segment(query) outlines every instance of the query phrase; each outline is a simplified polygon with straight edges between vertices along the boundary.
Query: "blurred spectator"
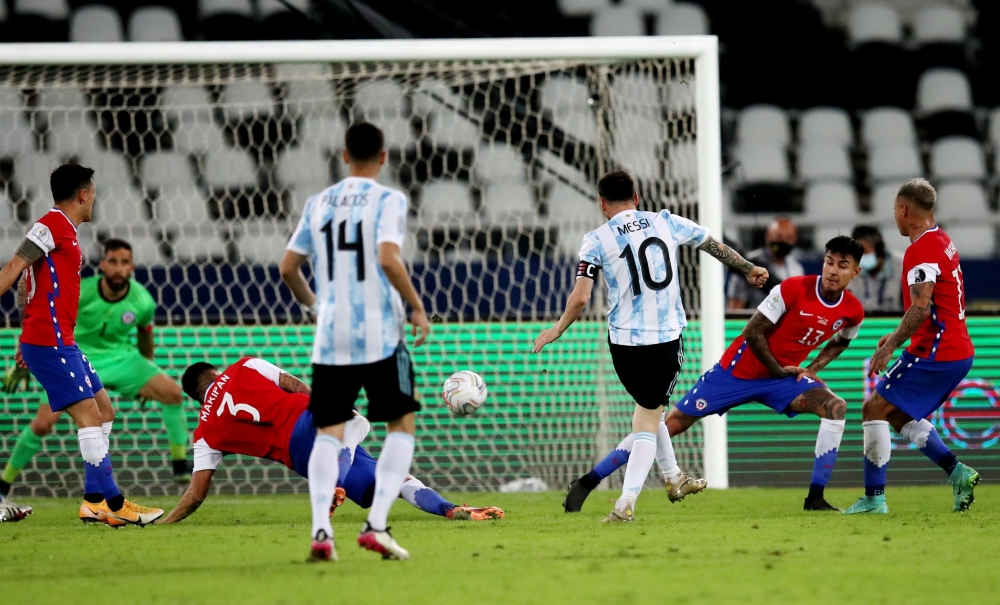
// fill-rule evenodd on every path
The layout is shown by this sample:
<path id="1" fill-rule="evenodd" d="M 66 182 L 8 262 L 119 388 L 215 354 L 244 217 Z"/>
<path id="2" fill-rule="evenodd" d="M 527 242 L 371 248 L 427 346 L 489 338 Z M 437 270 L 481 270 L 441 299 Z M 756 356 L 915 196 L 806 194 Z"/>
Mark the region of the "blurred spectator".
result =
<path id="1" fill-rule="evenodd" d="M 789 217 L 779 217 L 770 224 L 765 235 L 765 246 L 752 251 L 745 256 L 747 260 L 767 269 L 770 275 L 768 282 L 760 289 L 752 288 L 741 274 L 730 273 L 727 286 L 728 309 L 754 309 L 764 300 L 771 289 L 786 278 L 804 275 L 802 264 L 790 254 L 797 242 L 797 229 Z"/>
<path id="2" fill-rule="evenodd" d="M 902 304 L 901 275 L 903 263 L 901 256 L 887 249 L 879 229 L 873 226 L 860 225 L 854 228 L 851 236 L 864 247 L 865 252 L 860 263 L 862 271 L 847 287 L 862 303 L 865 311 L 902 312 Z"/>

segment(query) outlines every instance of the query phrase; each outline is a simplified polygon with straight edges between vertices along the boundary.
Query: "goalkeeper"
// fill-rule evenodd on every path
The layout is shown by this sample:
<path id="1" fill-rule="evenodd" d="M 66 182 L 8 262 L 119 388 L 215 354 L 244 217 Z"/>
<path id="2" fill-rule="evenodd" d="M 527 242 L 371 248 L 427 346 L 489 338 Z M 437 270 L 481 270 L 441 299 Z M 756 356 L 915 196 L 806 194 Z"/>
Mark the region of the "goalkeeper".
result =
<path id="1" fill-rule="evenodd" d="M 161 403 L 161 411 L 170 446 L 174 479 L 179 483 L 190 482 L 190 468 L 186 458 L 188 432 L 183 411 L 181 387 L 154 364 L 153 318 L 156 304 L 151 294 L 131 276 L 134 268 L 131 245 L 122 239 L 110 239 L 105 242 L 100 268 L 102 274 L 82 279 L 78 320 L 75 335 L 79 347 L 101 377 L 106 388 L 116 391 L 122 397 L 141 401 L 154 400 Z M 0 496 L 6 498 L 19 473 L 41 447 L 42 438 L 50 432 L 62 413 L 51 411 L 47 403 L 43 403 L 31 423 L 20 433 L 10 458 L 0 477 Z M 22 382 L 27 385 L 29 375 L 23 366 L 6 373 L 2 390 L 8 393 L 14 392 Z M 131 342 L 130 336 L 134 330 L 137 342 Z"/>

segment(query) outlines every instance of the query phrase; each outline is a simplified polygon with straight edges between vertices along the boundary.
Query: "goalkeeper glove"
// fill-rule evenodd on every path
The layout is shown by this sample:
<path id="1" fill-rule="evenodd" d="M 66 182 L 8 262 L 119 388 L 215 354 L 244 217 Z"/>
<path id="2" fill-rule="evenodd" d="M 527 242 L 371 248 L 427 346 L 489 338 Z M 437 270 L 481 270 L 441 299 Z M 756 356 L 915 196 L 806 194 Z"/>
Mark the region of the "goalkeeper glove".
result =
<path id="1" fill-rule="evenodd" d="M 24 382 L 24 388 L 26 391 L 30 383 L 30 371 L 26 368 L 17 367 L 8 371 L 3 378 L 2 390 L 6 393 L 15 393 L 18 389 L 19 383 Z"/>

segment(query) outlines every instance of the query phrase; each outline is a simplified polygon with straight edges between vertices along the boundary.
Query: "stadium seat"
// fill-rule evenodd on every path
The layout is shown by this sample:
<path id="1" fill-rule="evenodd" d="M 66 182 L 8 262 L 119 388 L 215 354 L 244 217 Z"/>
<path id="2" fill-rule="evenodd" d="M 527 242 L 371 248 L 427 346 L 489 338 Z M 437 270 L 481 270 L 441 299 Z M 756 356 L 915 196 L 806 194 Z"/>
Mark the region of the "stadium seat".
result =
<path id="1" fill-rule="evenodd" d="M 5 41 L 16 42 L 65 42 L 68 38 L 68 21 L 70 14 L 70 6 L 68 0 L 14 0 L 12 13 L 6 27 L 7 36 Z"/>
<path id="2" fill-rule="evenodd" d="M 620 4 L 631 7 L 643 12 L 652 12 L 658 10 L 671 3 L 673 0 L 621 0 Z"/>
<path id="3" fill-rule="evenodd" d="M 878 43 L 901 44 L 903 40 L 903 33 L 902 24 L 896 11 L 889 4 L 871 3 L 854 5 L 848 16 L 847 31 L 849 43 L 854 46 L 870 43 Z"/>
<path id="4" fill-rule="evenodd" d="M 219 101 L 228 120 L 235 121 L 254 119 L 265 119 L 272 113 L 274 100 L 271 95 L 269 86 L 260 81 L 244 81 L 230 84 L 223 88 Z"/>
<path id="5" fill-rule="evenodd" d="M 189 86 L 185 87 L 170 87 L 163 92 L 160 100 L 166 118 L 171 127 L 173 138 L 173 148 L 184 153 L 209 153 L 224 150 L 228 148 L 222 131 L 215 122 L 207 89 L 200 86 Z"/>
<path id="6" fill-rule="evenodd" d="M 558 9 L 562 15 L 570 17 L 577 17 L 588 16 L 610 5 L 609 0 L 557 0 Z"/>
<path id="7" fill-rule="evenodd" d="M 805 110 L 801 115 L 799 121 L 799 141 L 804 144 L 824 144 L 835 145 L 847 148 L 853 146 L 853 136 L 849 115 L 844 109 L 832 107 L 818 107 Z"/>
<path id="8" fill-rule="evenodd" d="M 799 150 L 798 157 L 798 173 L 801 179 L 808 182 L 820 180 L 831 180 L 850 181 L 853 177 L 851 161 L 847 151 L 844 147 L 834 144 L 812 143 L 803 145 Z"/>
<path id="9" fill-rule="evenodd" d="M 432 181 L 424 186 L 421 194 L 418 215 L 420 222 L 427 227 L 432 228 L 443 224 L 451 224 L 455 223 L 467 226 L 475 226 L 479 214 L 473 209 L 468 185 L 453 181 Z"/>
<path id="10" fill-rule="evenodd" d="M 325 153 L 311 148 L 285 149 L 278 158 L 276 169 L 276 176 L 282 186 L 294 188 L 301 198 L 302 194 L 311 195 L 320 191 L 333 183 L 330 172 L 329 156 Z"/>
<path id="11" fill-rule="evenodd" d="M 204 262 L 221 262 L 226 260 L 227 254 L 226 246 L 220 233 L 213 225 L 208 224 L 187 231 L 169 234 L 173 259 L 181 263 Z"/>
<path id="12" fill-rule="evenodd" d="M 917 113 L 926 132 L 926 138 L 933 141 L 944 136 L 954 135 L 977 136 L 977 129 L 974 115 L 971 88 L 968 78 L 961 71 L 951 68 L 934 68 L 924 72 L 919 79 L 917 94 Z"/>
<path id="13" fill-rule="evenodd" d="M 628 108 L 631 112 L 637 109 L 645 116 L 660 117 L 663 99 L 662 97 L 663 87 L 661 83 L 645 75 L 637 74 L 622 74 L 615 78 L 611 85 L 612 97 L 611 101 L 613 109 Z"/>
<path id="14" fill-rule="evenodd" d="M 128 40 L 133 41 L 158 42 L 184 41 L 184 37 L 182 31 L 180 19 L 173 9 L 163 6 L 143 6 L 133 11 L 129 18 L 128 25 Z"/>
<path id="15" fill-rule="evenodd" d="M 548 76 L 542 84 L 540 90 L 541 103 L 545 106 L 555 110 L 557 114 L 578 112 L 585 113 L 591 113 L 591 93 L 585 80 L 566 76 Z"/>
<path id="16" fill-rule="evenodd" d="M 845 223 L 840 225 L 836 225 L 822 224 L 815 227 L 813 233 L 813 250 L 818 253 L 823 253 L 826 243 L 835 237 L 840 236 L 850 236 L 854 225 Z"/>
<path id="17" fill-rule="evenodd" d="M 167 151 L 152 153 L 148 153 L 144 155 L 141 161 L 139 173 L 139 179 L 145 190 L 159 189 L 176 187 L 181 188 L 196 188 L 196 180 L 188 157 L 179 153 Z"/>
<path id="18" fill-rule="evenodd" d="M 36 151 L 37 146 L 36 137 L 21 107 L 22 101 L 20 91 L 12 87 L 0 87 L 0 130 L 0 157 L 12 156 Z"/>
<path id="19" fill-rule="evenodd" d="M 846 182 L 824 182 L 808 185 L 805 191 L 803 221 L 807 223 L 819 224 L 830 223 L 852 223 L 860 221 L 858 198 L 855 188 Z"/>
<path id="20" fill-rule="evenodd" d="M 590 36 L 641 36 L 645 34 L 645 25 L 641 11 L 628 6 L 617 5 L 608 5 L 596 11 L 591 19 L 590 28 Z"/>
<path id="21" fill-rule="evenodd" d="M 951 225 L 945 224 L 943 225 L 951 239 L 955 242 L 962 259 L 983 258 L 981 259 L 995 258 L 997 251 L 997 236 L 996 227 L 989 225 Z"/>
<path id="22" fill-rule="evenodd" d="M 343 119 L 339 114 L 330 112 L 310 113 L 301 118 L 297 124 L 295 139 L 299 147 L 326 151 L 342 149 L 347 127 Z"/>
<path id="23" fill-rule="evenodd" d="M 95 4 L 81 7 L 73 12 L 70 21 L 69 38 L 71 42 L 120 42 L 124 41 L 123 27 L 120 16 L 117 11 L 107 5 Z"/>
<path id="24" fill-rule="evenodd" d="M 146 199 L 151 200 L 153 221 L 171 229 L 176 229 L 182 225 L 194 225 L 207 224 L 211 222 L 203 194 L 196 183 L 194 174 L 188 157 L 182 154 L 169 151 L 145 154 L 140 166 L 140 179 Z"/>
<path id="25" fill-rule="evenodd" d="M 937 200 L 935 206 L 935 219 L 950 225 L 957 223 L 974 224 L 994 223 L 997 216 L 989 209 L 986 191 L 981 184 L 974 182 L 950 182 L 937 187 Z"/>
<path id="26" fill-rule="evenodd" d="M 307 63 L 305 64 L 279 64 L 275 66 L 276 75 L 278 79 L 284 81 L 282 98 L 287 112 L 293 115 L 310 110 L 336 111 L 338 108 L 330 82 L 326 79 L 330 73 L 330 68 L 329 64 Z"/>
<path id="27" fill-rule="evenodd" d="M 870 107 L 882 105 L 911 106 L 913 99 L 913 79 L 909 66 L 908 53 L 902 46 L 902 25 L 896 10 L 888 4 L 866 3 L 854 5 L 848 17 L 847 32 L 851 55 L 848 73 L 851 80 L 851 104 L 857 107 Z"/>
<path id="28" fill-rule="evenodd" d="M 127 159 L 122 154 L 106 151 L 93 151 L 88 153 L 82 153 L 75 155 L 73 159 L 82 165 L 92 168 L 95 172 L 95 181 L 101 190 L 111 186 L 115 187 L 126 186 L 131 187 L 132 178 Z"/>
<path id="29" fill-rule="evenodd" d="M 873 220 L 880 223 L 892 223 L 894 220 L 894 206 L 897 193 L 900 187 L 906 179 L 901 178 L 888 183 L 880 185 L 874 189 L 870 199 L 870 214 Z"/>
<path id="30" fill-rule="evenodd" d="M 507 182 L 495 182 L 484 188 L 482 198 L 482 212 L 484 219 L 488 224 L 512 226 L 531 226 L 538 222 L 537 206 L 531 185 L 525 183 Z"/>
<path id="31" fill-rule="evenodd" d="M 14 0 L 13 5 L 13 12 L 17 14 L 26 15 L 38 15 L 54 21 L 67 20 L 70 15 L 70 5 L 68 0 Z"/>
<path id="32" fill-rule="evenodd" d="M 665 1 L 656 1 L 660 7 L 656 14 L 656 23 L 655 34 L 660 35 L 706 35 L 710 34 L 708 16 L 704 9 L 698 4 L 687 2 L 669 3 L 664 7 Z"/>
<path id="33" fill-rule="evenodd" d="M 324 33 L 319 25 L 302 14 L 308 15 L 310 10 L 310 0 L 287 0 L 290 4 L 300 12 L 290 10 L 283 4 L 277 0 L 258 0 L 258 13 L 260 21 L 259 31 L 262 38 L 270 40 L 286 40 L 322 38 Z"/>
<path id="34" fill-rule="evenodd" d="M 690 139 L 672 140 L 666 142 L 665 167 L 665 178 L 679 180 L 697 181 L 698 175 L 697 146 L 695 141 Z"/>
<path id="35" fill-rule="evenodd" d="M 389 80 L 370 80 L 358 84 L 355 94 L 354 114 L 356 119 L 363 119 L 376 121 L 383 117 L 405 117 L 407 101 L 403 87 L 399 83 Z"/>
<path id="36" fill-rule="evenodd" d="M 259 31 L 256 22 L 253 18 L 253 12 L 251 0 L 198 0 L 198 17 L 201 23 L 201 29 L 206 39 L 223 41 L 230 40 L 253 40 L 258 38 Z"/>
<path id="37" fill-rule="evenodd" d="M 238 239 L 238 245 L 240 253 L 240 260 L 252 263 L 268 265 L 276 265 L 281 261 L 291 234 L 289 226 L 285 221 L 267 220 L 249 222 L 243 228 Z"/>
<path id="38" fill-rule="evenodd" d="M 916 14 L 913 25 L 913 41 L 918 47 L 917 62 L 921 68 L 940 67 L 965 67 L 967 63 L 965 52 L 966 36 L 964 15 L 956 7 L 941 5 L 925 7 Z"/>
<path id="39" fill-rule="evenodd" d="M 893 219 L 890 219 L 886 222 L 876 225 L 882 235 L 888 250 L 896 252 L 901 258 L 911 243 L 908 236 L 904 236 L 899 233 L 898 228 Z"/>
<path id="40" fill-rule="evenodd" d="M 988 142 L 992 145 L 995 150 L 1000 148 L 1000 107 L 992 109 L 989 114 L 988 134 Z"/>
<path id="41" fill-rule="evenodd" d="M 660 125 L 656 123 L 649 126 L 649 130 L 643 133 L 637 127 L 633 134 L 644 136 L 623 137 L 617 141 L 611 151 L 613 161 L 633 176 L 641 180 L 654 180 L 662 178 L 661 162 L 663 158 L 663 141 L 654 136 L 646 136 L 646 135 L 660 132 Z"/>
<path id="42" fill-rule="evenodd" d="M 478 147 L 473 169 L 477 177 L 484 183 L 500 183 L 504 182 L 523 183 L 528 182 L 528 169 L 520 154 L 513 148 L 501 143 L 483 143 Z"/>
<path id="43" fill-rule="evenodd" d="M 748 184 L 771 183 L 787 183 L 790 179 L 790 171 L 788 157 L 783 146 L 775 142 L 754 143 L 740 144 L 735 150 L 734 156 L 740 164 L 739 172 L 742 176 L 742 180 Z"/>
<path id="44" fill-rule="evenodd" d="M 898 143 L 914 145 L 917 141 L 916 131 L 911 114 L 903 109 L 892 107 L 879 107 L 864 112 L 862 119 L 862 139 L 865 145 L 870 146 L 889 143 Z"/>
<path id="45" fill-rule="evenodd" d="M 736 140 L 741 145 L 748 144 L 771 143 L 783 146 L 790 145 L 791 137 L 787 116 L 784 110 L 776 106 L 768 105 L 756 105 L 745 108 L 737 117 L 737 127 Z"/>
<path id="46" fill-rule="evenodd" d="M 982 179 L 986 177 L 986 162 L 982 148 L 977 140 L 965 137 L 945 137 L 934 143 L 931 149 L 929 166 L 931 176 L 935 179 Z"/>
<path id="47" fill-rule="evenodd" d="M 242 151 L 234 149 L 227 149 L 208 154 L 204 160 L 203 177 L 206 185 L 211 189 L 233 189 L 240 188 L 247 192 L 257 188 L 256 167 L 248 154 Z"/>
<path id="48" fill-rule="evenodd" d="M 428 119 L 429 127 L 428 133 L 434 143 L 452 147 L 475 147 L 481 139 L 480 126 L 472 119 L 452 110 L 442 109 L 431 114 Z"/>
<path id="49" fill-rule="evenodd" d="M 886 143 L 873 145 L 869 151 L 869 177 L 875 183 L 892 179 L 900 182 L 923 175 L 919 153 L 915 146 L 902 143 Z"/>
<path id="50" fill-rule="evenodd" d="M 596 200 L 583 194 L 567 184 L 557 182 L 553 186 L 546 200 L 547 216 L 558 228 L 557 241 L 557 251 L 565 257 L 575 258 L 579 251 L 584 235 L 599 226 L 604 220 Z"/>

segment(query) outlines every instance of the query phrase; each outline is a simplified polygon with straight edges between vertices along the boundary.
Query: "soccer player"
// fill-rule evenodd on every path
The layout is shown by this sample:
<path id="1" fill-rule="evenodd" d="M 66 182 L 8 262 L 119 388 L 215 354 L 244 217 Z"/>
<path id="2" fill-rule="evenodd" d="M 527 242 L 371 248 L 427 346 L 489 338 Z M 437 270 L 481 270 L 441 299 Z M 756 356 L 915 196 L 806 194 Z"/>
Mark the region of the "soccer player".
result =
<path id="1" fill-rule="evenodd" d="M 845 427 L 846 402 L 832 392 L 817 376 L 818 372 L 843 352 L 857 335 L 864 317 L 863 305 L 845 288 L 859 272 L 863 249 L 858 242 L 845 236 L 838 236 L 827 242 L 822 275 L 788 278 L 773 288 L 745 327 L 742 335 L 733 341 L 719 363 L 703 375 L 666 418 L 665 426 L 659 427 L 672 437 L 687 430 L 699 419 L 713 413 L 722 414 L 735 407 L 756 402 L 792 417 L 800 413 L 811 413 L 820 417 L 812 477 L 803 509 L 817 511 L 839 511 L 825 500 L 824 492 L 834 467 Z M 593 487 L 629 459 L 629 437 L 589 473 L 574 482 L 566 501 L 566 511 L 578 510 Z M 670 479 L 665 465 L 661 464 L 670 500 L 676 502 L 705 486 Z M 800 367 L 807 355 L 826 341 L 826 345 L 809 367 Z"/>
<path id="2" fill-rule="evenodd" d="M 346 131 L 343 158 L 349 169 L 348 177 L 308 199 L 280 265 L 280 272 L 298 301 L 306 307 L 317 323 L 313 354 L 312 394 L 309 408 L 318 431 L 307 468 L 312 512 L 312 542 L 310 560 L 320 561 L 337 559 L 328 512 L 339 475 L 338 458 L 346 422 L 353 418 L 354 406 L 362 385 L 368 397 L 367 418 L 373 422 L 387 422 L 388 433 L 376 467 L 376 489 L 367 520 L 357 540 L 360 546 L 390 559 L 406 559 L 410 555 L 390 536 L 387 516 L 407 477 L 414 452 L 415 412 L 421 408 L 414 396 L 414 369 L 403 337 L 406 318 L 403 300 L 410 305 L 415 347 L 423 344 L 431 329 L 422 301 L 408 275 L 400 250 L 406 234 L 407 197 L 403 192 L 380 185 L 375 180 L 387 158 L 382 131 L 370 123 L 357 122 Z M 310 259 L 319 294 L 315 295 L 301 272 L 301 266 Z"/>
<path id="3" fill-rule="evenodd" d="M 959 254 L 953 242 L 934 220 L 936 190 L 924 179 L 916 178 L 901 185 L 894 202 L 894 215 L 900 234 L 910 237 L 911 244 L 905 252 L 902 277 L 904 315 L 897 329 L 881 338 L 869 364 L 870 377 L 885 372 L 875 390 L 863 406 L 865 494 L 844 513 L 888 514 L 884 492 L 887 467 L 891 452 L 889 425 L 947 473 L 953 489 L 953 512 L 966 511 L 974 501 L 974 488 L 980 478 L 979 473 L 959 461 L 944 444 L 934 427 L 926 418 L 942 405 L 968 373 L 973 364 L 974 350 L 965 322 L 965 296 Z M 908 340 L 911 345 L 885 370 L 896 348 Z"/>
<path id="4" fill-rule="evenodd" d="M 161 411 L 170 446 L 175 482 L 185 483 L 191 479 L 186 457 L 187 429 L 183 411 L 181 387 L 154 364 L 153 318 L 156 304 L 151 294 L 139 283 L 132 278 L 133 265 L 131 244 L 119 239 L 109 239 L 104 244 L 104 253 L 100 264 L 101 274 L 81 280 L 80 309 L 75 336 L 78 345 L 100 376 L 105 388 L 117 391 L 123 398 L 159 401 L 162 405 Z M 6 497 L 21 470 L 41 447 L 42 438 L 51 432 L 62 412 L 52 412 L 48 405 L 42 404 L 29 426 L 23 429 L 0 479 L 0 496 Z M 136 334 L 137 346 L 130 343 L 131 332 Z"/>
<path id="5" fill-rule="evenodd" d="M 50 184 L 55 206 L 32 226 L 15 255 L 0 271 L 0 293 L 6 292 L 24 271 L 27 275 L 26 287 L 19 291 L 19 305 L 24 304 L 22 332 L 16 354 L 41 384 L 46 392 L 51 410 L 55 412 L 66 410 L 77 425 L 81 453 L 85 461 L 85 497 L 80 509 L 80 518 L 86 522 L 102 522 L 114 526 L 129 524 L 146 525 L 163 515 L 163 510 L 140 506 L 125 499 L 115 483 L 108 448 L 113 412 L 110 400 L 96 372 L 75 343 L 74 336 L 80 297 L 82 254 L 76 237 L 79 224 L 91 221 L 95 199 L 94 170 L 74 164 L 65 164 L 52 172 Z"/>
<path id="6" fill-rule="evenodd" d="M 308 477 L 308 463 L 317 432 L 309 408 L 310 390 L 307 385 L 265 360 L 245 356 L 222 372 L 207 362 L 196 362 L 186 370 L 182 379 L 185 392 L 202 406 L 194 442 L 195 462 L 193 480 L 177 507 L 158 523 L 178 522 L 193 513 L 207 496 L 215 470 L 225 454 L 240 454 L 276 460 L 303 477 Z M 340 480 L 330 511 L 343 502 L 345 496 L 364 508 L 370 508 L 375 492 L 375 461 L 360 444 L 368 433 L 370 425 L 364 417 L 357 415 L 345 425 L 344 447 L 339 454 Z M 479 520 L 503 518 L 505 512 L 496 507 L 474 508 L 452 504 L 412 476 L 408 476 L 402 486 L 401 497 L 422 511 L 456 520 Z"/>
<path id="7" fill-rule="evenodd" d="M 767 271 L 754 265 L 709 235 L 709 229 L 664 210 L 657 213 L 637 211 L 639 198 L 632 179 L 625 171 L 615 170 L 603 176 L 598 184 L 601 208 L 608 222 L 585 236 L 582 243 L 576 285 L 557 324 L 541 333 L 532 347 L 536 353 L 560 337 L 578 317 L 591 297 L 598 270 L 603 270 L 609 293 L 609 342 L 614 367 L 621 382 L 637 404 L 633 416 L 633 440 L 631 456 L 625 475 L 622 495 L 605 522 L 633 521 L 635 503 L 655 458 L 673 459 L 673 451 L 669 439 L 657 439 L 657 428 L 665 405 L 669 400 L 683 361 L 681 334 L 687 323 L 678 282 L 677 247 L 684 244 L 702 250 L 743 274 L 752 285 L 759 287 L 768 279 Z"/>

